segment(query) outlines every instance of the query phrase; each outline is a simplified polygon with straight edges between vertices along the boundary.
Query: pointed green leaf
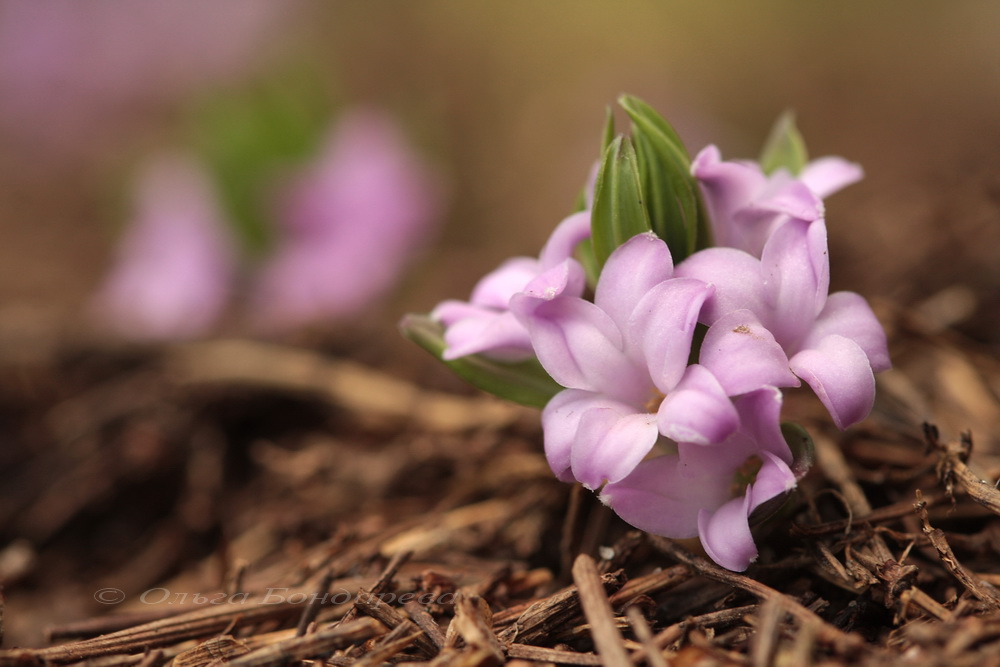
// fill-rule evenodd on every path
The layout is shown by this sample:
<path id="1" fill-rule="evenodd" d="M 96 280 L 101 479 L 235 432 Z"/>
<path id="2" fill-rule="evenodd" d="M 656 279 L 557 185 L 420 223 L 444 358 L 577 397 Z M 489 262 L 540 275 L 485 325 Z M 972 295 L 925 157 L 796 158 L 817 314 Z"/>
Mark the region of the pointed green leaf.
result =
<path id="1" fill-rule="evenodd" d="M 690 172 L 690 157 L 678 135 L 668 122 L 647 104 L 635 97 L 623 96 L 618 100 L 633 122 L 632 136 L 636 145 L 643 193 L 653 231 L 667 242 L 674 260 L 678 262 L 699 249 L 710 245 L 707 220 L 696 181 Z"/>
<path id="2" fill-rule="evenodd" d="M 613 110 L 609 105 L 606 109 L 606 119 L 605 126 L 602 138 L 601 149 L 602 156 L 607 151 L 608 147 L 614 139 L 615 135 L 615 122 Z"/>
<path id="3" fill-rule="evenodd" d="M 634 236 L 651 230 L 649 218 L 643 202 L 640 176 L 634 147 L 628 137 L 620 136 L 612 141 L 604 155 L 595 186 L 594 206 L 592 213 L 592 246 L 598 265 L 602 266 L 616 248 Z"/>
<path id="4" fill-rule="evenodd" d="M 564 389 L 550 377 L 536 360 L 514 363 L 498 362 L 479 355 L 472 355 L 454 360 L 443 362 L 455 373 L 478 388 L 510 401 L 533 407 L 542 408 L 556 394 Z M 446 346 L 443 337 L 444 330 L 441 324 L 423 315 L 409 314 L 400 323 L 400 329 L 404 336 L 418 344 L 440 360 Z"/>
<path id="5" fill-rule="evenodd" d="M 769 174 L 779 169 L 785 169 L 794 175 L 799 174 L 808 162 L 808 155 L 804 139 L 796 127 L 794 113 L 786 110 L 776 121 L 762 151 L 760 159 L 761 167 L 765 173 Z"/>
<path id="6" fill-rule="evenodd" d="M 788 444 L 793 456 L 793 461 L 791 468 L 797 479 L 801 479 L 812 466 L 815 460 L 815 449 L 813 441 L 807 430 L 799 424 L 792 422 L 782 422 L 781 427 L 782 435 Z"/>

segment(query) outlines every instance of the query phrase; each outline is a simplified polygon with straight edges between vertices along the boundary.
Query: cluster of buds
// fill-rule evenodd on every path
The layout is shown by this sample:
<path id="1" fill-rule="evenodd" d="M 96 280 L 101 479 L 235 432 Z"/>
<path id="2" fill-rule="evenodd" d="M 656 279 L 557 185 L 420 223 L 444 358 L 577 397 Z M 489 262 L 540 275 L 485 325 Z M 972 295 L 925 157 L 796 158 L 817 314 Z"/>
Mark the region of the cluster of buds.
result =
<path id="1" fill-rule="evenodd" d="M 545 455 L 557 478 L 590 488 L 625 521 L 642 530 L 673 538 L 699 538 L 708 556 L 724 567 L 742 572 L 758 555 L 750 527 L 775 510 L 805 472 L 808 457 L 792 450 L 809 438 L 797 426 L 781 423 L 782 388 L 808 383 L 841 429 L 865 418 L 872 408 L 875 391 L 874 373 L 890 367 L 884 331 L 863 297 L 851 292 L 829 293 L 829 265 L 823 198 L 863 176 L 859 167 L 836 157 L 807 162 L 803 141 L 787 116 L 777 124 L 759 162 L 722 160 L 714 145 L 704 149 L 692 160 L 669 123 L 641 101 L 627 96 L 619 101 L 632 122 L 630 135 L 615 136 L 610 114 L 603 157 L 582 209 L 559 224 L 537 259 L 513 258 L 479 281 L 468 302 L 444 301 L 428 317 L 408 316 L 402 330 L 475 384 L 502 397 L 542 408 Z"/>

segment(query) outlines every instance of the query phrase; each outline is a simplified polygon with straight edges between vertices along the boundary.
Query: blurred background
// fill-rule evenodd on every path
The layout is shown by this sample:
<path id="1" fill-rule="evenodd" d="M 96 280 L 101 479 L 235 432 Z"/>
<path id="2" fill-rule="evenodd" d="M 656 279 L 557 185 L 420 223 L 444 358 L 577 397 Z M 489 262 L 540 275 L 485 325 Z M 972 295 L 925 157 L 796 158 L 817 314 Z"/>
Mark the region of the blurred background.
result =
<path id="1" fill-rule="evenodd" d="M 183 153 L 215 180 L 222 218 L 241 218 L 246 252 L 228 259 L 232 285 L 218 333 L 253 331 L 253 274 L 280 232 L 284 185 L 319 159 L 336 118 L 359 105 L 386 113 L 428 176 L 434 199 L 420 233 L 404 245 L 421 249 L 363 311 L 365 326 L 384 331 L 404 356 L 415 352 L 395 338 L 394 323 L 404 311 L 428 311 L 440 298 L 464 297 L 479 276 L 511 254 L 534 254 L 555 224 L 570 210 L 598 150 L 605 109 L 624 91 L 646 99 L 676 126 L 692 153 L 714 142 L 727 158 L 755 157 L 776 115 L 792 108 L 813 156 L 838 154 L 864 165 L 866 179 L 828 201 L 834 285 L 912 306 L 945 289 L 959 324 L 980 341 L 997 342 L 1000 319 L 992 306 L 1000 295 L 1000 160 L 1000 44 L 1000 7 L 985 3 L 834 3 L 758 2 L 752 4 L 557 0 L 542 4 L 521 0 L 487 5 L 449 2 L 304 3 L 263 0 L 179 0 L 128 6 L 117 3 L 1 0 L 0 19 L 0 354 L 23 355 L 64 336 L 103 335 L 108 328 L 90 304 L 116 262 L 116 244 L 136 211 L 142 173 L 157 155 Z M 255 163 L 254 173 L 220 185 L 219 169 Z M 344 319 L 331 316 L 321 327 L 344 328 Z"/>

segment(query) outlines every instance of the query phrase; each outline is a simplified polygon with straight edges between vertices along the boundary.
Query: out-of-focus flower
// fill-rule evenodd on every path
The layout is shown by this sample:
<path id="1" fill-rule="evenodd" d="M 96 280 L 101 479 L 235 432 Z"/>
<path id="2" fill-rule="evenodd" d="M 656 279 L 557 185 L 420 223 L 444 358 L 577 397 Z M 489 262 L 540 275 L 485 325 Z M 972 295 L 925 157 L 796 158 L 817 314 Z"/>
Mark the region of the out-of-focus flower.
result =
<path id="1" fill-rule="evenodd" d="M 140 174 L 136 195 L 135 214 L 118 248 L 116 263 L 94 300 L 95 311 L 110 328 L 129 338 L 144 340 L 165 340 L 198 337 L 210 330 L 224 310 L 229 296 L 235 265 L 232 242 L 225 230 L 225 223 L 208 177 L 192 159 L 177 155 L 157 158 L 144 166 Z"/>
<path id="2" fill-rule="evenodd" d="M 700 185 L 709 215 L 716 246 L 737 248 L 759 257 L 767 240 L 775 229 L 790 218 L 810 222 L 822 219 L 824 214 L 823 198 L 861 179 L 864 174 L 860 166 L 837 157 L 825 157 L 809 163 L 797 177 L 782 168 L 769 175 L 765 174 L 758 163 L 750 161 L 723 161 L 717 148 L 711 145 L 701 151 L 692 163 L 691 170 Z"/>
<path id="3" fill-rule="evenodd" d="M 708 447 L 680 442 L 677 454 L 660 456 L 640 463 L 630 475 L 603 488 L 600 498 L 628 523 L 644 531 L 673 538 L 699 537 L 706 551 L 714 561 L 731 570 L 742 571 L 757 557 L 757 550 L 750 531 L 750 515 L 761 505 L 790 491 L 796 485 L 796 478 L 790 467 L 792 455 L 781 433 L 779 419 L 782 397 L 778 388 L 766 387 L 733 400 L 741 426 L 723 442 Z"/>
<path id="4" fill-rule="evenodd" d="M 849 292 L 829 294 L 829 264 L 825 222 L 790 219 L 777 227 L 765 245 L 760 259 L 734 248 L 709 248 L 689 257 L 677 267 L 677 275 L 701 280 L 713 285 L 716 291 L 706 301 L 701 317 L 703 323 L 711 325 L 729 316 L 732 312 L 747 309 L 755 314 L 787 353 L 792 371 L 809 384 L 830 412 L 837 426 L 842 429 L 866 417 L 874 403 L 875 386 L 873 373 L 891 368 L 885 333 L 863 296 Z"/>
<path id="5" fill-rule="evenodd" d="M 293 187 L 279 221 L 285 232 L 276 251 L 262 267 L 251 302 L 253 323 L 260 329 L 270 331 L 287 330 L 307 323 L 354 315 L 383 295 L 394 285 L 414 253 L 428 241 L 440 210 L 441 188 L 426 164 L 410 149 L 397 125 L 385 114 L 372 108 L 347 112 L 334 127 L 321 155 Z"/>
<path id="6" fill-rule="evenodd" d="M 50 147 L 64 155 L 68 145 L 88 144 L 95 127 L 110 128 L 127 113 L 191 92 L 208 83 L 231 80 L 251 70 L 260 56 L 262 38 L 273 35 L 276 27 L 289 12 L 288 4 L 262 0 L 171 0 L 167 2 L 131 3 L 126 10 L 117 2 L 67 2 L 43 0 L 4 0 L 0 5 L 0 125 L 7 124 L 26 145 Z"/>
<path id="7" fill-rule="evenodd" d="M 613 252 L 603 268 L 593 303 L 574 296 L 521 293 L 511 299 L 511 309 L 528 329 L 532 346 L 546 372 L 565 388 L 547 404 L 542 416 L 546 456 L 555 474 L 564 481 L 576 479 L 592 490 L 624 478 L 647 456 L 661 434 L 674 440 L 705 446 L 723 441 L 738 428 L 738 416 L 730 398 L 769 385 L 784 386 L 798 384 L 780 347 L 748 310 L 733 313 L 708 330 L 698 364 L 687 366 L 695 327 L 702 305 L 714 289 L 700 280 L 673 277 L 672 257 L 665 243 L 650 232 L 632 238 Z"/>
<path id="8" fill-rule="evenodd" d="M 442 358 L 449 360 L 472 354 L 480 354 L 503 361 L 520 361 L 534 356 L 528 331 L 509 310 L 510 299 L 516 294 L 527 291 L 552 298 L 558 295 L 581 296 L 586 284 L 583 267 L 571 256 L 577 245 L 590 234 L 590 211 L 586 210 L 570 215 L 559 224 L 537 258 L 517 257 L 508 260 L 477 283 L 468 302 L 450 300 L 440 303 L 430 315 L 446 327 L 444 338 L 447 346 Z"/>

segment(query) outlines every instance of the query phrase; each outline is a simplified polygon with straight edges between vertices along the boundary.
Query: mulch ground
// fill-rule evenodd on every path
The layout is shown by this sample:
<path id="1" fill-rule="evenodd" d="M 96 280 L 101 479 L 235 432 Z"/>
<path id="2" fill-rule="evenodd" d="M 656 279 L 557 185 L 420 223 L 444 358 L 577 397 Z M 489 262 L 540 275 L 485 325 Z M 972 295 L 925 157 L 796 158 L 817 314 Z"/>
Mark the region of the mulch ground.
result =
<path id="1" fill-rule="evenodd" d="M 43 362 L 5 366 L 0 383 L 0 627 L 4 627 L 0 665 L 66 664 L 267 667 L 297 663 L 483 665 L 523 662 L 586 665 L 1000 664 L 1000 413 L 1000 363 L 947 328 L 930 309 L 904 312 L 882 302 L 876 308 L 889 330 L 895 369 L 879 377 L 879 399 L 871 418 L 846 433 L 835 432 L 817 401 L 805 391 L 786 398 L 785 417 L 804 424 L 815 437 L 816 464 L 782 512 L 756 530 L 762 556 L 746 573 L 730 573 L 709 562 L 694 545 L 643 535 L 624 524 L 586 493 L 553 479 L 542 454 L 537 413 L 485 397 L 433 389 L 418 373 L 394 377 L 390 359 L 364 364 L 338 353 L 246 341 L 212 341 L 153 350 L 62 347 Z"/>

